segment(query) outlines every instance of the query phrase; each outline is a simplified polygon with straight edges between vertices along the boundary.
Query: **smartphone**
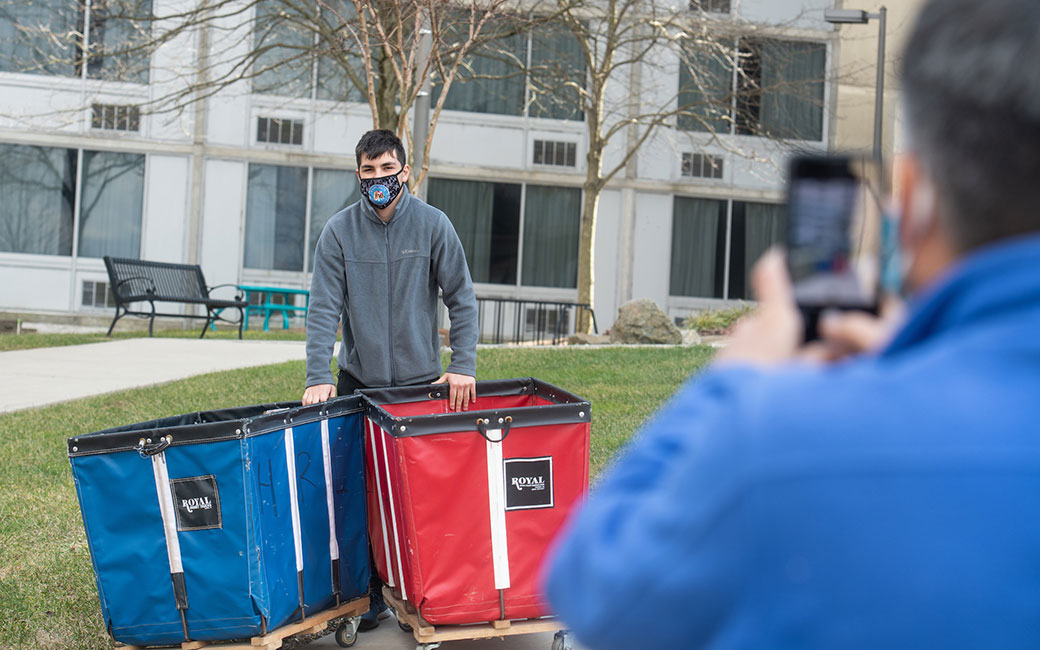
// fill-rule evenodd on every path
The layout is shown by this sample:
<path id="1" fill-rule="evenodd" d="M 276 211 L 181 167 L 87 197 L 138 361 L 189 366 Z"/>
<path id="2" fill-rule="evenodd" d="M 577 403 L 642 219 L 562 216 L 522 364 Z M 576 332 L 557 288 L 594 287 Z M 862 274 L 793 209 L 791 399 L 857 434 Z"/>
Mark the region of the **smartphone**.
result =
<path id="1" fill-rule="evenodd" d="M 826 310 L 860 310 L 877 314 L 879 295 L 882 216 L 880 164 L 872 157 L 846 155 L 799 155 L 790 160 L 787 190 L 787 258 L 796 302 L 804 318 L 806 341 L 818 338 L 819 315 Z"/>

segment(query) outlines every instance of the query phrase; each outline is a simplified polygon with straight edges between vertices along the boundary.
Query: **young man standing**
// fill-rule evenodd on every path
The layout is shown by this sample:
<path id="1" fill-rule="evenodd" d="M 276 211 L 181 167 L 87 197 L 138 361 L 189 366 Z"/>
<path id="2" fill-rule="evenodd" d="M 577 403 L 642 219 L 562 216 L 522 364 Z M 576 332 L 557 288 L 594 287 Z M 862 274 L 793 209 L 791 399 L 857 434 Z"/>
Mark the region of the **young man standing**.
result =
<path id="1" fill-rule="evenodd" d="M 441 383 L 449 384 L 449 408 L 464 411 L 476 398 L 475 377 L 477 330 L 477 305 L 461 242 L 446 215 L 408 193 L 409 171 L 402 142 L 392 131 L 372 130 L 363 135 L 355 149 L 362 199 L 334 215 L 325 226 L 316 245 L 307 328 L 307 374 L 303 405 L 314 404 L 361 388 Z M 447 372 L 441 373 L 439 332 L 437 326 L 438 289 L 449 311 L 452 354 Z M 375 628 L 385 607 L 379 593 L 378 579 L 373 575 L 372 608 L 362 621 L 362 630 Z M 339 379 L 334 386 L 329 366 L 338 328 L 342 324 L 342 341 L 338 357 Z"/>

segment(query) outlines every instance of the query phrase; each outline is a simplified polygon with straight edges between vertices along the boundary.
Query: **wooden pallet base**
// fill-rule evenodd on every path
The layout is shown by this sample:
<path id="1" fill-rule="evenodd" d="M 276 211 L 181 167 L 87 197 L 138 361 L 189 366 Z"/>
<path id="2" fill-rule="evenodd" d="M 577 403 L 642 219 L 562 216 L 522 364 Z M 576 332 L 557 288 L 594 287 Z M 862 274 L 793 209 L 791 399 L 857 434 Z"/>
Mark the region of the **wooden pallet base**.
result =
<path id="1" fill-rule="evenodd" d="M 385 601 L 394 611 L 399 621 L 406 623 L 411 626 L 414 637 L 419 644 L 439 643 L 445 641 L 497 638 L 515 635 L 560 631 L 566 626 L 560 621 L 554 618 L 518 620 L 519 621 L 498 620 L 483 624 L 450 625 L 437 627 L 431 625 L 421 617 L 410 602 L 402 600 L 389 587 L 384 585 L 382 592 Z"/>
<path id="2" fill-rule="evenodd" d="M 191 641 L 180 644 L 181 650 L 198 650 L 204 648 L 215 650 L 275 650 L 281 647 L 284 639 L 297 634 L 317 634 L 323 631 L 331 619 L 342 617 L 360 616 L 369 609 L 369 597 L 365 596 L 342 604 L 338 607 L 323 611 L 308 617 L 301 621 L 285 625 L 264 635 L 250 638 L 249 643 L 231 643 L 200 641 Z M 116 645 L 127 650 L 144 650 L 145 646 Z"/>

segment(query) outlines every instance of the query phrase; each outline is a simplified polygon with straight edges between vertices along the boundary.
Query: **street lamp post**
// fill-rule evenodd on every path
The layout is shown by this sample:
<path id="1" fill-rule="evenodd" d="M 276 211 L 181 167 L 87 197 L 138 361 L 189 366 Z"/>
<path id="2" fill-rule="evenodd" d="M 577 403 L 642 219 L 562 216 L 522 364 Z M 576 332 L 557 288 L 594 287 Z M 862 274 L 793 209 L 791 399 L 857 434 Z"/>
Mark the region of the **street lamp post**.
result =
<path id="1" fill-rule="evenodd" d="M 887 7 L 881 6 L 877 13 L 869 13 L 863 10 L 849 9 L 828 9 L 824 11 L 824 19 L 828 22 L 834 24 L 866 24 L 871 19 L 879 19 L 879 32 L 874 119 L 874 134 L 873 153 L 876 159 L 881 160 L 882 115 L 883 109 L 884 75 L 886 25 Z"/>

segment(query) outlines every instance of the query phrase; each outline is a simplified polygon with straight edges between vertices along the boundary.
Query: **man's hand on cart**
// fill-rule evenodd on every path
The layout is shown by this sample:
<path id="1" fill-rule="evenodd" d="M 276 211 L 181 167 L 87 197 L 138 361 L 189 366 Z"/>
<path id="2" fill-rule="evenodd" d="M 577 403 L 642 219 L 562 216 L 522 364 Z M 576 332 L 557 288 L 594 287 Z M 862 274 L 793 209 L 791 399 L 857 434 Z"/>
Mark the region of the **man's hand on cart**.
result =
<path id="1" fill-rule="evenodd" d="M 302 403 L 304 406 L 318 403 L 326 401 L 335 396 L 335 386 L 332 384 L 318 384 L 306 388 L 302 398 Z"/>
<path id="2" fill-rule="evenodd" d="M 476 398 L 475 377 L 456 373 L 446 372 L 437 380 L 433 384 L 449 383 L 449 408 L 454 411 L 467 410 L 471 401 L 475 402 Z"/>

